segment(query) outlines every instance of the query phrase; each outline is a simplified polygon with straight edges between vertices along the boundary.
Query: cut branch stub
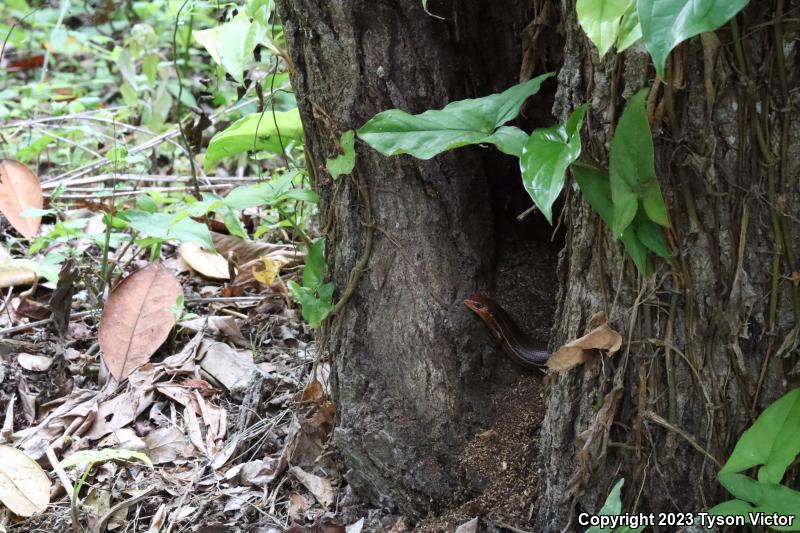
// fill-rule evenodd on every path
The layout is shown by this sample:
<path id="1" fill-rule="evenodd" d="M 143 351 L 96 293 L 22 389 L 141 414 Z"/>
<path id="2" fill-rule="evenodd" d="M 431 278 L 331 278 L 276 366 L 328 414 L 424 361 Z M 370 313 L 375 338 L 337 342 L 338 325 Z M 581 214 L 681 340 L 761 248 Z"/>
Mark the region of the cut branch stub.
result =
<path id="1" fill-rule="evenodd" d="M 121 380 L 147 361 L 166 339 L 176 322 L 174 309 L 182 292 L 180 284 L 162 264 L 154 263 L 133 273 L 116 286 L 110 295 L 102 313 L 99 328 L 99 342 L 105 364 L 116 379 Z"/>
<path id="2" fill-rule="evenodd" d="M 26 217 L 21 214 L 29 208 L 41 210 L 43 206 L 43 197 L 39 177 L 25 165 L 13 160 L 2 160 L 0 164 L 0 210 L 7 218 L 9 222 L 23 237 L 32 238 L 36 236 L 41 222 L 41 216 Z"/>

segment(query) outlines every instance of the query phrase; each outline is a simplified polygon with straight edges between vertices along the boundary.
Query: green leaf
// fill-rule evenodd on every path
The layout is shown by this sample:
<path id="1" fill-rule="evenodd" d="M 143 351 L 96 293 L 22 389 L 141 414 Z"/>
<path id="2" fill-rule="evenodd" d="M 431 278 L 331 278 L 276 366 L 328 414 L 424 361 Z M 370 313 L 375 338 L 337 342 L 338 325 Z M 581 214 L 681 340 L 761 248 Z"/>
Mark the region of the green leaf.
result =
<path id="1" fill-rule="evenodd" d="M 779 483 L 788 467 L 800 452 L 800 423 L 800 387 L 788 393 L 765 409 L 749 429 L 745 431 L 737 443 L 733 452 L 721 471 L 719 475 L 743 471 L 758 465 L 764 465 L 759 472 L 759 479 L 764 482 Z"/>
<path id="2" fill-rule="evenodd" d="M 341 135 L 340 144 L 342 148 L 343 154 L 326 160 L 326 167 L 334 180 L 339 176 L 351 173 L 355 166 L 355 152 L 354 148 L 355 134 L 354 130 L 348 130 Z"/>
<path id="3" fill-rule="evenodd" d="M 615 130 L 611 147 L 609 171 L 614 212 L 612 230 L 615 236 L 620 236 L 633 220 L 638 209 L 639 199 L 643 200 L 645 211 L 651 220 L 664 226 L 668 225 L 666 209 L 655 172 L 653 140 L 645 109 L 645 101 L 649 90 L 643 89 L 630 98 Z"/>
<path id="4" fill-rule="evenodd" d="M 604 516 L 611 515 L 620 515 L 622 506 L 620 493 L 624 482 L 624 478 L 622 478 L 614 485 L 598 515 Z M 610 532 L 611 528 L 602 528 L 598 526 L 594 526 L 588 529 L 587 529 L 585 533 L 595 533 Z"/>
<path id="5" fill-rule="evenodd" d="M 280 196 L 286 194 L 292 187 L 293 179 L 299 174 L 295 171 L 284 173 L 272 178 L 271 180 L 260 183 L 238 187 L 230 191 L 223 201 L 230 208 L 240 210 L 255 207 L 259 207 L 273 204 L 277 202 Z"/>
<path id="6" fill-rule="evenodd" d="M 196 243 L 211 251 L 215 250 L 208 227 L 187 217 L 176 220 L 175 215 L 168 213 L 149 213 L 141 211 L 127 211 L 120 214 L 115 218 L 123 221 L 132 228 L 145 236 L 154 238 L 164 241 L 171 240 Z"/>
<path id="7" fill-rule="evenodd" d="M 288 288 L 293 300 L 301 305 L 303 317 L 312 327 L 318 327 L 333 307 L 332 301 L 333 293 L 333 283 L 328 283 L 321 286 L 316 289 L 299 285 L 292 281 L 288 281 Z"/>
<path id="8" fill-rule="evenodd" d="M 521 157 L 523 148 L 529 137 L 527 133 L 516 127 L 512 126 L 501 126 L 490 136 L 484 140 L 485 142 L 494 144 L 501 152 L 519 158 Z"/>
<path id="9" fill-rule="evenodd" d="M 54 141 L 54 138 L 46 134 L 38 137 L 32 142 L 17 151 L 14 158 L 19 161 L 25 163 L 32 161 L 39 157 L 42 151 Z"/>
<path id="10" fill-rule="evenodd" d="M 134 460 L 140 461 L 152 468 L 153 464 L 148 456 L 140 452 L 124 449 L 105 448 L 97 450 L 84 450 L 78 451 L 60 462 L 60 466 L 65 469 L 72 467 L 85 467 L 98 462 L 103 462 L 119 460 L 125 461 Z"/>
<path id="11" fill-rule="evenodd" d="M 730 501 L 723 502 L 715 506 L 707 511 L 709 514 L 718 516 L 735 515 L 746 516 L 748 512 L 753 512 L 754 508 L 749 504 L 741 500 L 728 500 Z"/>
<path id="12" fill-rule="evenodd" d="M 429 159 L 447 150 L 467 145 L 494 141 L 492 137 L 496 129 L 517 116 L 521 106 L 526 99 L 539 91 L 542 82 L 555 74 L 548 73 L 510 88 L 503 92 L 476 99 L 469 99 L 453 102 L 440 110 L 429 110 L 416 116 L 397 109 L 380 112 L 358 130 L 358 136 L 373 148 L 385 155 L 410 154 L 419 159 Z"/>
<path id="13" fill-rule="evenodd" d="M 597 47 L 601 58 L 617 40 L 623 16 L 632 4 L 636 5 L 634 0 L 578 0 L 576 6 L 577 13 L 579 22 L 589 38 Z"/>
<path id="14" fill-rule="evenodd" d="M 663 232 L 660 226 L 656 224 L 639 212 L 634 219 L 632 227 L 639 241 L 650 250 L 665 259 L 669 260 L 672 256 L 664 238 Z"/>
<path id="15" fill-rule="evenodd" d="M 683 41 L 701 33 L 715 30 L 724 24 L 748 4 L 749 0 L 638 0 L 638 13 L 645 44 L 652 58 L 659 76 L 663 79 L 666 60 L 671 50 Z"/>
<path id="16" fill-rule="evenodd" d="M 323 284 L 324 278 L 324 260 L 325 238 L 320 238 L 309 248 L 306 263 L 303 272 L 303 286 L 314 289 L 318 288 Z"/>
<path id="17" fill-rule="evenodd" d="M 571 165 L 571 171 L 581 191 L 588 202 L 610 228 L 613 221 L 613 206 L 611 196 L 610 179 L 606 172 L 581 165 Z M 649 275 L 649 270 L 647 260 L 648 251 L 646 246 L 639 240 L 632 227 L 627 227 L 621 237 L 624 246 L 639 271 L 644 275 Z"/>
<path id="18" fill-rule="evenodd" d="M 218 51 L 217 46 L 220 30 L 220 26 L 215 27 L 203 30 L 193 30 L 192 34 L 195 39 L 200 44 L 207 50 L 216 64 L 221 65 L 221 58 Z"/>
<path id="19" fill-rule="evenodd" d="M 782 485 L 757 481 L 747 476 L 736 473 L 718 475 L 719 482 L 736 498 L 733 502 L 744 500 L 752 503 L 755 507 L 750 507 L 743 503 L 725 502 L 723 509 L 726 513 L 738 514 L 748 519 L 747 513 L 781 514 L 795 517 L 792 527 L 776 527 L 772 529 L 788 531 L 800 531 L 800 493 Z M 719 506 L 711 510 L 716 514 L 720 513 Z"/>
<path id="20" fill-rule="evenodd" d="M 158 55 L 154 53 L 149 53 L 145 58 L 142 65 L 142 71 L 151 86 L 154 86 L 158 70 L 158 67 L 160 59 Z"/>
<path id="21" fill-rule="evenodd" d="M 134 90 L 138 90 L 136 71 L 135 65 L 130 51 L 126 48 L 121 48 L 117 57 L 116 63 L 121 75 L 124 79 Z"/>
<path id="22" fill-rule="evenodd" d="M 259 40 L 257 26 L 246 19 L 236 19 L 220 26 L 217 38 L 217 50 L 223 67 L 237 83 L 244 84 L 243 73 L 254 59 L 253 51 Z"/>
<path id="23" fill-rule="evenodd" d="M 302 142 L 303 132 L 299 111 L 295 108 L 289 111 L 270 113 L 255 113 L 249 114 L 234 123 L 226 129 L 214 135 L 209 143 L 204 162 L 204 166 L 208 171 L 213 163 L 225 157 L 252 150 L 268 150 L 280 154 L 291 141 Z"/>
<path id="24" fill-rule="evenodd" d="M 617 53 L 621 53 L 642 38 L 642 32 L 635 1 L 631 1 L 629 6 L 623 17 L 616 45 Z"/>
<path id="25" fill-rule="evenodd" d="M 523 148 L 520 165 L 524 187 L 537 206 L 552 225 L 552 205 L 560 194 L 564 184 L 566 170 L 581 154 L 581 142 L 579 132 L 589 105 L 585 104 L 574 110 L 566 123 L 535 130 L 530 136 Z"/>

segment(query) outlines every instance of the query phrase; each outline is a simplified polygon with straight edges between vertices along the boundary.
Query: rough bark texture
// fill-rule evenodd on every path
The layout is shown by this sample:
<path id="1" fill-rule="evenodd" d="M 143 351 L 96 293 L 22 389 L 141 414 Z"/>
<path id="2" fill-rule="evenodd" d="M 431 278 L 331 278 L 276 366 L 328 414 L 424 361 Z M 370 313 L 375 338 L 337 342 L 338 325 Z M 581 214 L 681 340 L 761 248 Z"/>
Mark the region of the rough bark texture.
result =
<path id="1" fill-rule="evenodd" d="M 562 5 L 567 41 L 554 113 L 562 118 L 583 101 L 591 101 L 587 151 L 595 161 L 606 164 L 613 127 L 628 97 L 642 87 L 652 86 L 649 109 L 656 136 L 656 165 L 673 224 L 669 239 L 679 252 L 674 267 L 661 263 L 655 276 L 643 280 L 582 198 L 573 196 L 567 207 L 567 242 L 560 263 L 561 290 L 553 339 L 560 342 L 579 335 L 593 312 L 604 310 L 630 343 L 612 362 L 558 376 L 547 394 L 549 401 L 541 435 L 538 531 L 559 530 L 580 510 L 597 511 L 616 480 L 626 477 L 625 510 L 652 512 L 698 512 L 728 497 L 715 481 L 717 466 L 678 433 L 678 429 L 723 464 L 740 434 L 763 408 L 786 390 L 791 358 L 782 360 L 778 349 L 795 323 L 790 282 L 780 281 L 774 325 L 770 324 L 771 265 L 777 246 L 769 207 L 772 203 L 793 253 L 781 255 L 780 276 L 794 273 L 794 219 L 781 206 L 797 204 L 796 118 L 781 112 L 789 98 L 776 64 L 785 44 L 775 47 L 774 2 L 754 0 L 739 19 L 747 68 L 737 67 L 735 37 L 728 26 L 680 47 L 672 57 L 667 86 L 657 82 L 643 46 L 601 60 L 588 45 L 577 24 L 573 1 Z M 770 152 L 784 156 L 769 172 L 755 139 L 758 121 L 762 123 Z M 785 39 L 787 86 L 796 86 L 795 47 Z M 769 195 L 770 171 L 775 171 L 776 193 Z M 784 30 L 793 36 L 796 26 Z M 782 139 L 785 119 L 788 134 Z"/>
<path id="2" fill-rule="evenodd" d="M 363 250 L 368 231 L 375 231 L 371 258 L 348 305 L 327 326 L 320 339 L 324 351 L 333 359 L 339 419 L 334 439 L 350 484 L 373 501 L 395 506 L 415 517 L 442 506 L 462 494 L 470 479 L 459 465 L 459 454 L 469 437 L 484 427 L 499 407 L 488 400 L 492 390 L 520 372 L 497 358 L 485 332 L 462 303 L 465 296 L 490 286 L 496 266 L 491 186 L 519 181 L 513 160 L 486 148 L 468 148 L 423 162 L 406 156 L 386 158 L 365 146 L 359 146 L 356 176 L 333 182 L 323 169 L 325 158 L 337 154 L 339 133 L 359 127 L 379 111 L 395 107 L 414 113 L 445 105 L 450 101 L 498 92 L 517 83 L 523 56 L 522 35 L 531 18 L 531 5 L 525 1 L 430 2 L 430 9 L 447 18 L 443 21 L 425 14 L 419 2 L 374 1 L 282 0 L 278 2 L 294 64 L 293 82 L 306 129 L 306 142 L 316 170 L 323 224 L 332 221 L 328 232 L 328 265 L 340 297 Z M 366 225 L 363 194 L 358 194 L 358 177 L 365 179 L 375 219 L 374 229 Z M 552 98 L 538 108 L 549 110 Z"/>
<path id="3" fill-rule="evenodd" d="M 514 370 L 490 356 L 486 336 L 460 302 L 475 289 L 505 289 L 511 310 L 528 309 L 536 287 L 514 292 L 498 263 L 504 249 L 520 264 L 534 265 L 541 249 L 514 245 L 500 214 L 520 207 L 508 180 L 519 180 L 512 160 L 477 148 L 461 149 L 425 162 L 405 157 L 387 158 L 359 146 L 357 173 L 367 183 L 375 219 L 374 227 L 365 226 L 364 195 L 358 195 L 357 177 L 331 182 L 321 165 L 336 152 L 338 135 L 390 107 L 417 112 L 508 88 L 522 76 L 541 72 L 563 53 L 553 114 L 560 119 L 586 100 L 593 104 L 584 133 L 584 155 L 605 165 L 613 129 L 629 95 L 651 85 L 649 110 L 656 135 L 657 169 L 673 223 L 668 239 L 678 253 L 674 265 L 657 262 L 657 274 L 644 280 L 597 216 L 578 194 L 569 194 L 562 217 L 567 242 L 559 261 L 560 290 L 551 347 L 581 335 L 593 313 L 605 310 L 628 343 L 614 359 L 551 378 L 539 453 L 541 477 L 534 520 L 537 531 L 561 530 L 580 510 L 597 511 L 615 480 L 626 477 L 626 511 L 700 511 L 724 497 L 714 479 L 717 467 L 709 456 L 723 463 L 740 433 L 766 404 L 783 392 L 794 356 L 778 349 L 794 324 L 795 287 L 786 279 L 795 269 L 794 220 L 784 209 L 797 203 L 797 121 L 789 109 L 789 88 L 796 86 L 795 26 L 766 24 L 775 17 L 773 1 L 754 0 L 740 18 L 745 64 L 737 64 L 736 39 L 728 27 L 680 47 L 673 55 L 667 85 L 657 82 L 643 45 L 600 59 L 577 25 L 574 0 L 430 2 L 431 9 L 448 20 L 442 21 L 423 14 L 418 1 L 278 0 L 294 65 L 293 80 L 306 129 L 309 158 L 322 198 L 323 223 L 329 230 L 328 268 L 341 295 L 372 231 L 376 244 L 351 301 L 324 330 L 320 344 L 334 362 L 339 422 L 334 436 L 351 484 L 373 501 L 397 506 L 415 518 L 473 490 L 457 458 L 466 441 L 504 406 L 490 403 L 493 389 L 512 380 Z M 768 152 L 784 157 L 771 166 L 756 141 L 759 126 Z M 530 103 L 529 110 L 548 111 L 552 102 L 544 95 Z M 776 230 L 790 246 L 779 255 L 775 274 Z M 774 311 L 769 311 L 773 280 L 779 281 Z M 543 323 L 542 316 L 528 316 L 524 324 Z M 532 117 L 526 126 L 550 123 Z M 786 12 L 800 5 L 787 1 Z M 546 24 L 555 16 L 560 27 Z"/>

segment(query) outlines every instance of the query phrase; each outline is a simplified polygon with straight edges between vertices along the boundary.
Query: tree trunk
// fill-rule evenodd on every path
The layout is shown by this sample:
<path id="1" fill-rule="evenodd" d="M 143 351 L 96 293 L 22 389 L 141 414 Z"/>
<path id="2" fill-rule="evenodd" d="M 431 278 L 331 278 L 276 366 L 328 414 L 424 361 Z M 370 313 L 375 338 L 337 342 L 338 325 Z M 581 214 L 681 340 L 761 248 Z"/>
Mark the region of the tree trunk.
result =
<path id="1" fill-rule="evenodd" d="M 516 441 L 518 455 L 540 469 L 538 490 L 521 498 L 536 501 L 533 519 L 537 531 L 561 530 L 580 510 L 597 511 L 617 478 L 626 477 L 625 511 L 702 511 L 723 497 L 713 476 L 742 431 L 762 408 L 786 389 L 787 366 L 794 362 L 778 349 L 795 323 L 796 287 L 785 278 L 795 271 L 792 221 L 781 209 L 797 201 L 798 158 L 790 148 L 796 136 L 788 89 L 795 82 L 794 49 L 780 67 L 775 53 L 784 53 L 783 35 L 797 28 L 761 24 L 774 18 L 773 2 L 755 0 L 739 19 L 745 64 L 736 65 L 738 42 L 729 27 L 682 45 L 673 53 L 666 85 L 657 81 L 643 45 L 601 59 L 577 25 L 574 2 L 568 0 L 429 2 L 430 9 L 445 20 L 426 15 L 418 1 L 278 0 L 293 65 L 292 77 L 306 131 L 307 158 L 321 196 L 321 222 L 328 238 L 327 261 L 339 297 L 349 298 L 320 334 L 320 349 L 333 361 L 338 423 L 334 438 L 350 485 L 369 500 L 397 507 L 414 519 L 475 495 L 489 482 L 462 457 L 483 431 L 497 426 L 508 412 L 546 413 L 537 447 Z M 488 95 L 547 70 L 559 70 L 558 80 L 530 100 L 520 124 L 528 130 L 561 120 L 586 100 L 592 104 L 583 136 L 585 156 L 605 165 L 613 129 L 628 96 L 645 86 L 652 87 L 649 109 L 655 134 L 657 169 L 674 227 L 667 233 L 677 255 L 672 265 L 657 261 L 657 275 L 643 279 L 596 214 L 570 186 L 554 244 L 537 216 L 518 224 L 515 217 L 531 204 L 520 187 L 517 161 L 487 148 L 463 148 L 423 162 L 406 156 L 388 158 L 360 145 L 354 175 L 333 181 L 324 169 L 324 159 L 337 155 L 339 135 L 390 107 L 417 113 L 460 99 Z M 627 341 L 620 353 L 605 362 L 549 378 L 545 384 L 496 354 L 487 333 L 461 301 L 472 292 L 489 292 L 507 306 L 527 330 L 549 339 L 551 349 L 582 334 L 592 314 L 604 310 Z M 534 400 L 543 389 L 546 405 L 539 409 Z M 522 436 L 539 424 L 528 419 Z M 770 153 L 760 152 L 757 133 Z M 563 245 L 556 272 L 555 250 Z M 769 166 L 770 154 L 784 156 Z"/>

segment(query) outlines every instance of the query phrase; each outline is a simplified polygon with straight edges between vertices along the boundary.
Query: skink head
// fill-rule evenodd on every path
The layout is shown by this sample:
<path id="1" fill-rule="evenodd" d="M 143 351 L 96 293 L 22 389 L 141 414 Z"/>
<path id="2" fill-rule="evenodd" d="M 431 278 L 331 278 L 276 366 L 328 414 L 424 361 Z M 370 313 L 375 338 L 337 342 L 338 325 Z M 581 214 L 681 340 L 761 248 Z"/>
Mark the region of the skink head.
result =
<path id="1" fill-rule="evenodd" d="M 491 315 L 494 308 L 494 304 L 488 297 L 476 294 L 465 299 L 464 304 L 470 309 L 483 318 L 489 315 Z"/>

